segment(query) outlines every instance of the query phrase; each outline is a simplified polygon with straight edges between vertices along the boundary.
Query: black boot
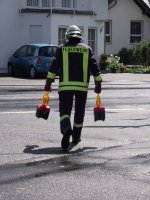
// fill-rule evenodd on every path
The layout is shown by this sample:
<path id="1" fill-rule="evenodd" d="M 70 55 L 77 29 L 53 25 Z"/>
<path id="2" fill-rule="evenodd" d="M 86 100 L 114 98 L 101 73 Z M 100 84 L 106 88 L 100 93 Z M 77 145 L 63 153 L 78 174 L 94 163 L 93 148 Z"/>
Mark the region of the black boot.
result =
<path id="1" fill-rule="evenodd" d="M 81 140 L 81 138 L 73 138 L 72 143 L 73 145 L 77 145 Z"/>
<path id="2" fill-rule="evenodd" d="M 64 149 L 62 150 L 67 150 L 69 146 L 70 142 L 70 137 L 72 134 L 72 130 L 70 129 L 63 131 L 63 137 L 61 143 L 61 147 Z"/>
<path id="3" fill-rule="evenodd" d="M 69 146 L 70 142 L 70 137 L 72 134 L 72 130 L 70 120 L 69 118 L 66 118 L 60 122 L 60 128 L 61 132 L 63 135 L 61 143 L 61 147 L 65 150 L 67 150 Z"/>
<path id="4" fill-rule="evenodd" d="M 74 127 L 73 129 L 72 138 L 72 143 L 73 145 L 77 145 L 81 140 L 80 136 L 81 138 L 81 132 L 82 128 L 78 128 Z"/>

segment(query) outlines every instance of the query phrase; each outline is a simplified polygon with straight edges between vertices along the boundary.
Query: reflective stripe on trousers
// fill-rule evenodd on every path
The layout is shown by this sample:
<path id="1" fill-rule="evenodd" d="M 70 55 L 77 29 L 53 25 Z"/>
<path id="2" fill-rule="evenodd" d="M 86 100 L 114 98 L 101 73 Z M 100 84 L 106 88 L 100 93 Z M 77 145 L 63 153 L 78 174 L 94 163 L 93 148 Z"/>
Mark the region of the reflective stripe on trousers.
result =
<path id="1" fill-rule="evenodd" d="M 74 115 L 74 122 L 73 127 L 75 127 L 77 129 L 82 130 L 84 118 L 85 112 L 85 108 L 87 96 L 87 94 L 86 92 L 76 91 L 62 91 L 64 92 L 59 92 L 59 103 L 60 121 L 60 127 L 61 131 L 68 126 L 68 127 L 71 126 L 70 118 L 73 105 L 73 101 L 75 100 L 74 109 L 75 110 Z"/>

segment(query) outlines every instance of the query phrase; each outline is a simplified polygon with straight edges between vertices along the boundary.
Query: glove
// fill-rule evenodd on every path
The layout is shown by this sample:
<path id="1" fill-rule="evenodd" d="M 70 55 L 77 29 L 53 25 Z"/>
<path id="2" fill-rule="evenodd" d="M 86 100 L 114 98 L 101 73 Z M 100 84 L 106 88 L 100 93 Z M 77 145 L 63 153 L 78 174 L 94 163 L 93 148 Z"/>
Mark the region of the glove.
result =
<path id="1" fill-rule="evenodd" d="M 100 82 L 95 82 L 95 87 L 94 92 L 98 94 L 101 93 L 101 82 L 99 81 Z"/>
<path id="2" fill-rule="evenodd" d="M 49 92 L 50 90 L 51 92 L 51 83 L 54 82 L 50 79 L 47 79 L 46 82 L 44 89 L 44 90 Z"/>

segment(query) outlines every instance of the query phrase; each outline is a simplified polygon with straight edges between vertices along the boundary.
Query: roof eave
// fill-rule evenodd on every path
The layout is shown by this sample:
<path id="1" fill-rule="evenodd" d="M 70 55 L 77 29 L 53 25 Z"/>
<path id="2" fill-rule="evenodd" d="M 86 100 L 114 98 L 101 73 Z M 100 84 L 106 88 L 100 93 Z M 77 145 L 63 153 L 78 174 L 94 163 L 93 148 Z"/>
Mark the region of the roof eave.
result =
<path id="1" fill-rule="evenodd" d="M 150 16 L 150 9 L 147 4 L 143 1 L 139 0 L 132 0 L 142 9 L 142 13 L 148 16 L 149 18 Z"/>

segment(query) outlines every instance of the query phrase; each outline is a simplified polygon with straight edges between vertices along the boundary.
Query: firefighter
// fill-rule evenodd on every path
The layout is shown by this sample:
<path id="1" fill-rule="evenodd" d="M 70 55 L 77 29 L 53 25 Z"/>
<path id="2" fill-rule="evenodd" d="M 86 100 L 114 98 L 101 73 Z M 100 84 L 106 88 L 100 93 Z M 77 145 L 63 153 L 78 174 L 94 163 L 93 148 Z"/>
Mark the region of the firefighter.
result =
<path id="1" fill-rule="evenodd" d="M 81 140 L 81 133 L 83 125 L 88 88 L 90 79 L 90 74 L 92 74 L 94 78 L 95 82 L 95 88 L 94 90 L 97 94 L 101 92 L 101 83 L 102 79 L 100 73 L 100 71 L 93 53 L 92 48 L 82 42 L 82 32 L 79 27 L 75 25 L 72 25 L 67 28 L 67 30 L 65 34 L 66 40 L 64 44 L 60 45 L 57 49 L 55 53 L 54 59 L 50 67 L 47 77 L 45 85 L 45 91 L 51 91 L 51 85 L 55 78 L 56 74 L 60 73 L 59 74 L 59 87 L 58 91 L 59 95 L 59 104 L 60 126 L 60 130 L 63 136 L 62 135 L 61 145 L 64 150 L 68 149 L 70 142 L 70 136 L 72 136 L 72 144 L 77 145 Z M 71 112 L 74 104 L 74 121 L 72 126 L 71 124 Z M 75 102 L 75 104 L 72 103 Z"/>

